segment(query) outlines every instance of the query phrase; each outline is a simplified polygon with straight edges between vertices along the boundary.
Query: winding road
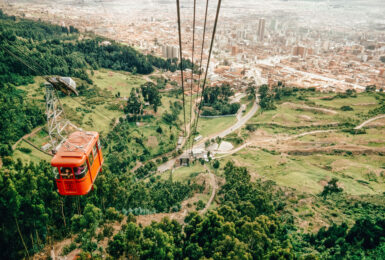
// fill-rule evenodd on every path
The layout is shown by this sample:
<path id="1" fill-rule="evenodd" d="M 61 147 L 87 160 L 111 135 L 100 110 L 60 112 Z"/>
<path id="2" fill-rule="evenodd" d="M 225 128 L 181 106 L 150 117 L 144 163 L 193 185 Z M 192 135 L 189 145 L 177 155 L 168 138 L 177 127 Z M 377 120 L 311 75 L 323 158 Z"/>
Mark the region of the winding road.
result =
<path id="1" fill-rule="evenodd" d="M 201 140 L 196 144 L 193 147 L 193 149 L 203 149 L 205 148 L 204 144 L 206 140 L 209 140 L 214 139 L 218 137 L 222 138 L 241 128 L 245 123 L 253 117 L 258 110 L 259 107 L 257 103 L 258 103 L 258 99 L 256 99 L 256 100 L 253 105 L 253 106 L 247 114 L 242 117 L 238 118 L 238 121 L 232 126 L 226 129 L 221 132 L 214 134 Z M 159 172 L 163 172 L 172 169 L 177 159 L 187 155 L 185 150 L 185 152 L 184 153 L 175 158 L 170 159 L 170 160 L 165 163 L 158 166 L 158 170 Z"/>
<path id="2" fill-rule="evenodd" d="M 372 122 L 382 118 L 385 118 L 385 114 L 381 114 L 383 115 L 379 115 L 375 117 L 369 119 L 364 122 L 358 126 L 353 129 L 357 129 L 356 130 L 360 129 L 366 125 Z"/>

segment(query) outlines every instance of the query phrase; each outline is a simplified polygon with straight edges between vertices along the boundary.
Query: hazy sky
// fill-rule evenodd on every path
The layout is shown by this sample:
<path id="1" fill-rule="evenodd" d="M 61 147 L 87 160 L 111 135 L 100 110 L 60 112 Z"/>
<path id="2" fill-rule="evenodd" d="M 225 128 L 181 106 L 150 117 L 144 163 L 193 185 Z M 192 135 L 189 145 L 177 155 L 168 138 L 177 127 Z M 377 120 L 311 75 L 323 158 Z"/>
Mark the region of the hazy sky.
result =
<path id="1" fill-rule="evenodd" d="M 373 24 L 385 24 L 385 0 L 222 0 L 221 17 L 234 17 L 238 16 L 243 17 L 257 18 L 262 16 L 271 17 L 277 17 L 282 16 L 296 19 L 301 23 L 307 23 L 311 26 L 321 25 L 325 23 L 331 26 L 353 27 L 358 26 L 362 27 L 369 26 Z M 133 13 L 140 13 L 144 11 L 156 14 L 162 13 L 163 10 L 168 10 L 169 13 L 175 11 L 176 0 L 0 0 L 1 1 L 13 3 L 46 4 L 50 5 L 54 8 L 62 8 L 66 5 L 79 5 L 79 8 L 91 8 L 95 7 L 95 11 L 107 10 L 109 14 L 119 13 L 129 15 Z M 182 13 L 188 14 L 192 12 L 192 6 L 193 0 L 181 0 Z M 199 15 L 203 10 L 206 0 L 197 0 Z M 214 14 L 217 0 L 210 0 L 210 9 Z"/>

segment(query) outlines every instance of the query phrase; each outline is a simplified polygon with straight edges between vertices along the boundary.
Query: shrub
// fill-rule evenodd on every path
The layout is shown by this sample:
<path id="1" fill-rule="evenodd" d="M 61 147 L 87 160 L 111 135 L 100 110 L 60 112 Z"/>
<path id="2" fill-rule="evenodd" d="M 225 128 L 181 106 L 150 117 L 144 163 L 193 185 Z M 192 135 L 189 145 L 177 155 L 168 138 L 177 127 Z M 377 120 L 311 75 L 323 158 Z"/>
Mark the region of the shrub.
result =
<path id="1" fill-rule="evenodd" d="M 76 249 L 76 244 L 73 242 L 70 243 L 70 244 L 63 247 L 61 255 L 64 256 L 68 255 L 71 252 L 75 249 Z"/>
<path id="2" fill-rule="evenodd" d="M 103 237 L 111 237 L 113 234 L 113 230 L 114 230 L 112 226 L 108 225 L 106 226 L 105 226 L 102 233 L 103 235 Z"/>
<path id="3" fill-rule="evenodd" d="M 338 179 L 333 177 L 327 184 L 324 188 L 323 192 L 320 194 L 325 197 L 326 196 L 333 193 L 339 193 L 343 191 L 343 189 L 338 186 Z"/>
<path id="4" fill-rule="evenodd" d="M 353 108 L 349 106 L 342 106 L 340 109 L 343 111 L 353 111 Z"/>
<path id="5" fill-rule="evenodd" d="M 118 212 L 115 208 L 111 207 L 109 207 L 106 211 L 105 216 L 107 220 L 114 220 L 114 221 L 116 220 L 121 221 L 123 217 L 123 215 Z"/>
<path id="6" fill-rule="evenodd" d="M 200 210 L 204 209 L 205 205 L 203 201 L 201 200 L 200 199 L 197 203 L 196 208 L 196 210 Z"/>
<path id="7" fill-rule="evenodd" d="M 28 148 L 22 147 L 21 147 L 17 149 L 24 153 L 29 154 L 33 151 L 32 150 Z"/>
<path id="8" fill-rule="evenodd" d="M 255 131 L 257 129 L 256 125 L 248 124 L 246 126 L 246 130 L 250 131 L 251 132 Z"/>

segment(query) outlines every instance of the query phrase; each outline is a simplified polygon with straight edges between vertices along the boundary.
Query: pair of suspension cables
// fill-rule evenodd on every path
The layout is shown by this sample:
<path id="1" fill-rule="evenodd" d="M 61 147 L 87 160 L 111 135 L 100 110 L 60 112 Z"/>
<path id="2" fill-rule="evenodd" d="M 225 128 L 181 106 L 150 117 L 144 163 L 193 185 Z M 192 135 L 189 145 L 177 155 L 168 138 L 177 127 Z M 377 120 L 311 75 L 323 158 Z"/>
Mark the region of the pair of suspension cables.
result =
<path id="1" fill-rule="evenodd" d="M 212 34 L 209 52 L 205 72 L 203 83 L 201 85 L 202 64 L 204 47 L 205 43 L 205 38 L 207 23 L 208 10 L 209 0 L 206 0 L 205 14 L 203 32 L 199 66 L 198 75 L 198 79 L 197 100 L 199 100 L 200 87 L 202 89 L 197 109 L 195 122 L 193 122 L 192 117 L 193 95 L 194 75 L 195 63 L 194 65 L 195 43 L 196 12 L 196 0 L 194 0 L 193 11 L 193 25 L 192 46 L 191 65 L 192 63 L 191 71 L 190 94 L 190 109 L 189 132 L 187 132 L 186 117 L 185 100 L 184 77 L 183 70 L 182 41 L 181 30 L 180 7 L 180 1 L 176 0 L 177 10 L 178 33 L 179 37 L 179 45 L 180 67 L 181 76 L 182 98 L 183 107 L 184 129 L 185 135 L 187 135 L 187 149 L 192 151 L 194 143 L 194 139 L 192 137 L 196 132 L 198 124 L 203 98 L 203 93 L 204 93 L 207 81 L 207 76 L 214 42 L 216 31 L 220 10 L 221 4 L 221 0 L 218 0 L 215 19 Z"/>

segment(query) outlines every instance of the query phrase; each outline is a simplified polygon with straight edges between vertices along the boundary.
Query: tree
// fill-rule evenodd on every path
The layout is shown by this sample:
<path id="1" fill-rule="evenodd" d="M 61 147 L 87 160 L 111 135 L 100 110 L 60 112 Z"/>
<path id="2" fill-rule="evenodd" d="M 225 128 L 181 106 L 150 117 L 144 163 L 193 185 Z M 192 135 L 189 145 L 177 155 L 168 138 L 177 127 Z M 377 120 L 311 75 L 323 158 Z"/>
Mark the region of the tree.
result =
<path id="1" fill-rule="evenodd" d="M 154 111 L 157 112 L 157 108 L 162 104 L 161 101 L 161 96 L 159 91 L 155 84 L 151 82 L 144 83 L 146 84 L 141 85 L 141 90 L 143 98 L 145 102 L 149 102 L 149 104 L 153 106 Z"/>
<path id="2" fill-rule="evenodd" d="M 219 160 L 214 160 L 213 165 L 214 168 L 217 169 L 220 167 L 220 163 Z"/>
<path id="3" fill-rule="evenodd" d="M 246 90 L 247 96 L 248 94 L 248 99 L 250 100 L 255 98 L 256 94 L 256 88 L 254 84 L 252 83 L 251 83 Z"/>
<path id="4" fill-rule="evenodd" d="M 137 120 L 139 117 L 143 112 L 143 103 L 139 96 L 137 92 L 137 89 L 133 88 L 130 93 L 130 97 L 128 98 L 126 107 L 124 108 L 124 112 L 134 120 Z"/>
<path id="5" fill-rule="evenodd" d="M 325 186 L 323 191 L 322 191 L 321 195 L 325 197 L 326 196 L 333 193 L 339 193 L 343 191 L 343 189 L 338 186 L 338 179 L 334 177 L 325 185 Z"/>
<path id="6" fill-rule="evenodd" d="M 101 210 L 89 202 L 85 207 L 83 215 L 81 215 L 75 214 L 71 219 L 71 228 L 75 233 L 80 231 L 84 229 L 88 229 L 92 232 L 94 232 L 98 226 L 102 218 L 102 214 Z"/>
<path id="7" fill-rule="evenodd" d="M 122 256 L 125 250 L 126 243 L 125 242 L 123 234 L 120 232 L 114 236 L 113 239 L 108 242 L 107 252 L 113 257 L 117 259 L 121 256 Z"/>
<path id="8" fill-rule="evenodd" d="M 144 227 L 143 234 L 143 239 L 141 243 L 142 255 L 144 259 L 156 259 L 154 258 L 163 259 L 174 259 L 174 255 L 177 250 L 174 243 L 173 237 L 169 234 L 160 229 L 156 228 L 152 226 Z"/>

